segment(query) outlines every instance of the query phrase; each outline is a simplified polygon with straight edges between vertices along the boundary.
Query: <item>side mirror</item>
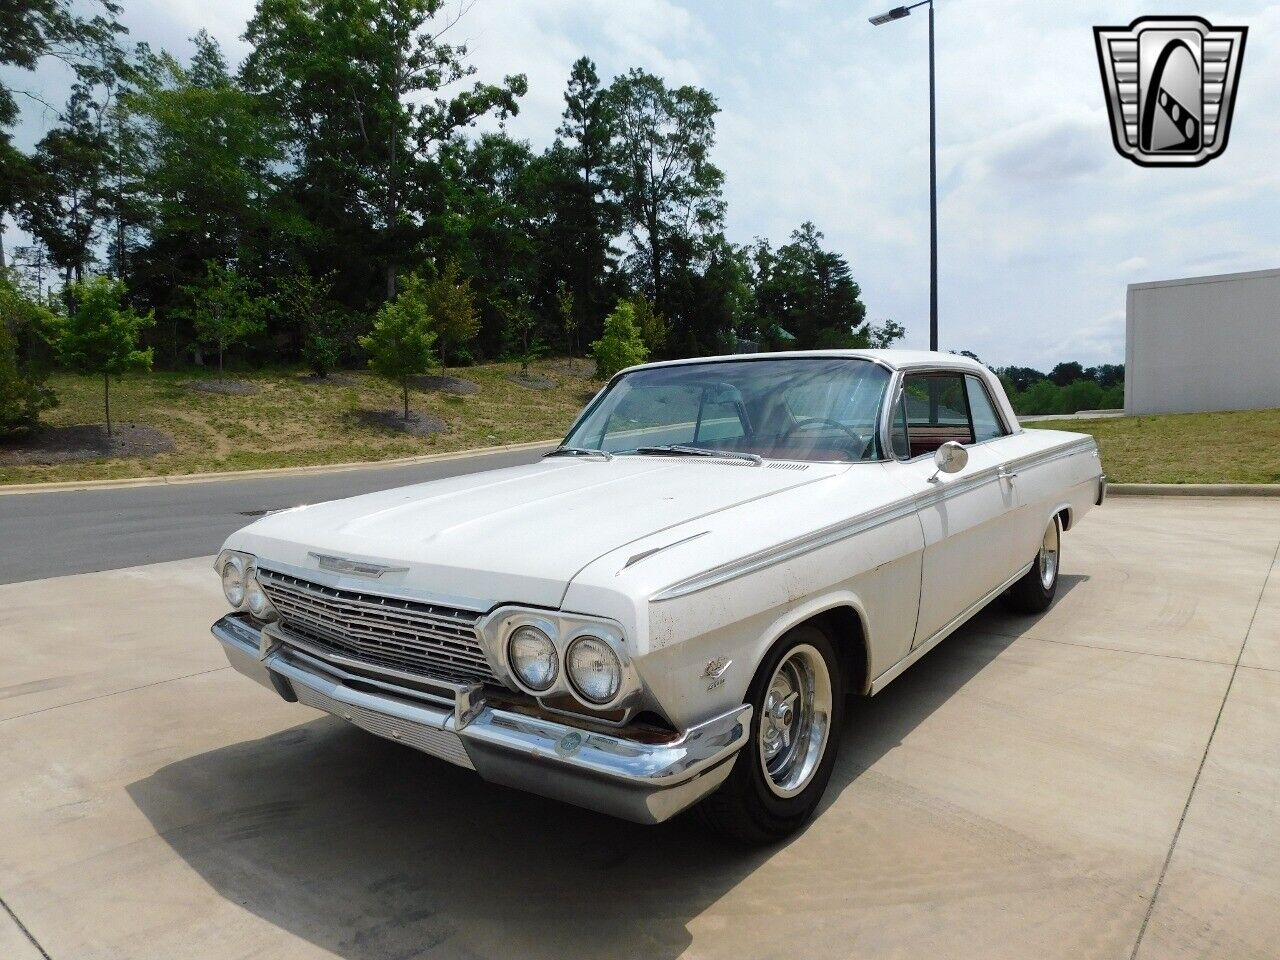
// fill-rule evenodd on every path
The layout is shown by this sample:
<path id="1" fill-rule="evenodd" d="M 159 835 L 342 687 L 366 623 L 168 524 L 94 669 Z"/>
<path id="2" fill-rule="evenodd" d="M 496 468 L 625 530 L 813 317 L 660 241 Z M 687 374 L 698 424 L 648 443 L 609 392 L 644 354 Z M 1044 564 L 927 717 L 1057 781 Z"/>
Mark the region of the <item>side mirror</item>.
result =
<path id="1" fill-rule="evenodd" d="M 934 461 L 938 471 L 929 478 L 930 482 L 936 482 L 940 473 L 952 474 L 961 471 L 968 463 L 968 453 L 964 446 L 954 440 L 943 443 L 935 452 Z"/>

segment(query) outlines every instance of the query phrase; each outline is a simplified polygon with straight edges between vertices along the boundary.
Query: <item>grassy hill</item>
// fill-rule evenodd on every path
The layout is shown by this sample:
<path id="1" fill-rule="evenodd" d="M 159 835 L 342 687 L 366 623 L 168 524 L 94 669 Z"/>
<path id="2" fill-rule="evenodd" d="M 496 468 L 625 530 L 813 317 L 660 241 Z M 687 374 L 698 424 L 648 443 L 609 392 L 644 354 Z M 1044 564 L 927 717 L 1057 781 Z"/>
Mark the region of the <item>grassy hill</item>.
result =
<path id="1" fill-rule="evenodd" d="M 433 385 L 449 388 L 412 392 L 410 406 L 424 424 L 441 430 L 427 437 L 398 430 L 399 390 L 361 371 L 335 374 L 331 382 L 316 381 L 297 369 L 228 374 L 240 395 L 217 392 L 216 380 L 186 372 L 162 372 L 127 377 L 111 386 L 112 416 L 127 444 L 113 455 L 49 464 L 31 463 L 32 458 L 58 459 L 36 449 L 0 447 L 0 483 L 135 477 L 388 459 L 560 437 L 599 386 L 587 361 L 554 359 L 532 365 L 528 381 L 520 379 L 518 364 L 491 364 L 433 372 Z M 51 378 L 61 404 L 42 416 L 48 427 L 39 445 L 56 451 L 75 425 L 103 423 L 101 379 L 65 374 Z M 131 428 L 134 435 L 159 433 L 166 451 L 149 455 L 128 449 Z"/>

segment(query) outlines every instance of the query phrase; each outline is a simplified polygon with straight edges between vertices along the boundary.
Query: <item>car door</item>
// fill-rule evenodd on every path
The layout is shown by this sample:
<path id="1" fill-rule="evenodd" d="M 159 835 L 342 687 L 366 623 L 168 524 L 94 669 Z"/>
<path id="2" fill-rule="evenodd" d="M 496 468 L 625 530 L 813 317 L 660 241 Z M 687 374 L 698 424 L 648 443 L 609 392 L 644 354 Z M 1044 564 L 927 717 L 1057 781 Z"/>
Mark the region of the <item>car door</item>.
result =
<path id="1" fill-rule="evenodd" d="M 1004 475 L 999 439 L 1008 432 L 988 399 L 984 410 L 964 371 L 943 369 L 906 373 L 892 413 L 890 444 L 895 458 L 892 468 L 915 498 L 925 540 L 921 579 L 921 599 L 913 646 L 925 642 L 1003 584 L 1016 572 L 1019 558 L 1010 550 L 1018 506 L 1013 486 Z M 962 443 L 970 454 L 967 465 L 956 474 L 939 473 L 933 459 L 936 449 L 948 440 Z M 988 408 L 995 423 L 986 422 Z"/>

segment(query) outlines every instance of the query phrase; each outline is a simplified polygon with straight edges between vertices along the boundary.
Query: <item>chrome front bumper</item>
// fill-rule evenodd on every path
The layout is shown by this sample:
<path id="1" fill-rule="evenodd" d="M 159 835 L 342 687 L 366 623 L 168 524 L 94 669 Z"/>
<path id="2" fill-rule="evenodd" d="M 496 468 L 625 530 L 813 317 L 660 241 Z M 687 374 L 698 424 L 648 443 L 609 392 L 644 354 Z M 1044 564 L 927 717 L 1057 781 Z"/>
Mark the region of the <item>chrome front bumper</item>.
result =
<path id="1" fill-rule="evenodd" d="M 747 704 L 689 729 L 677 739 L 661 743 L 647 743 L 576 728 L 565 724 L 493 707 L 462 692 L 451 702 L 443 698 L 420 699 L 396 694 L 392 686 L 375 684 L 264 638 L 263 633 L 241 614 L 231 614 L 214 623 L 211 633 L 222 643 L 231 667 L 282 695 L 345 719 L 370 732 L 478 772 L 482 778 L 641 823 L 660 823 L 708 795 L 728 777 L 738 750 L 747 740 L 752 708 Z"/>

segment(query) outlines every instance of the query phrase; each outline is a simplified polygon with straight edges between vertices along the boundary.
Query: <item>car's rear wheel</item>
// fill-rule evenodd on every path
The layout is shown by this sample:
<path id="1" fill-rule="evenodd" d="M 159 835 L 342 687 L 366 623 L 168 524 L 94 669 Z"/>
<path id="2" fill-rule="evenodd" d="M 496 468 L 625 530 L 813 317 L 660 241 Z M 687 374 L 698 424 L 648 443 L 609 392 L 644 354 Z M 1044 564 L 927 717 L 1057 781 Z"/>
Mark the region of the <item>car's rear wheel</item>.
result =
<path id="1" fill-rule="evenodd" d="M 1061 556 L 1061 518 L 1056 515 L 1049 522 L 1035 559 L 1030 570 L 1005 593 L 1005 604 L 1016 612 L 1033 614 L 1041 612 L 1048 608 L 1055 597 Z"/>
<path id="2" fill-rule="evenodd" d="M 836 757 L 845 693 L 839 659 L 830 638 L 817 625 L 805 624 L 787 633 L 765 658 L 751 684 L 747 700 L 753 705 L 750 739 L 738 755 L 733 771 L 722 787 L 697 808 L 704 821 L 720 833 L 751 843 L 770 843 L 796 832 L 811 818 L 827 786 Z"/>

